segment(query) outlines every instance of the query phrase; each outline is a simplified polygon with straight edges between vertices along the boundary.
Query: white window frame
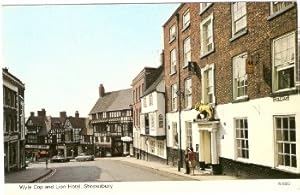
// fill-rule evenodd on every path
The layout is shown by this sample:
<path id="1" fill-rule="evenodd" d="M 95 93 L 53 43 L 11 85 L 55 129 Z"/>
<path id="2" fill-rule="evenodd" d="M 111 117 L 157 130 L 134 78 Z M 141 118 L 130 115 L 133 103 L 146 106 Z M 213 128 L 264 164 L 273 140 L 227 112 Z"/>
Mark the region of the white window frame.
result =
<path id="1" fill-rule="evenodd" d="M 270 15 L 282 13 L 289 9 L 289 8 L 293 7 L 295 3 L 291 1 L 276 1 L 274 2 L 270 2 Z M 274 6 L 275 4 L 279 5 L 279 3 L 282 7 L 279 10 L 275 11 L 274 10 Z"/>
<path id="2" fill-rule="evenodd" d="M 293 171 L 297 171 L 297 169 L 299 162 L 297 162 L 297 133 L 296 124 L 297 120 L 295 115 L 276 115 L 278 116 L 274 116 L 274 124 L 275 146 L 275 165 L 277 168 L 289 170 Z M 296 167 L 292 165 L 292 158 L 295 158 L 296 162 Z M 294 130 L 291 126 L 291 118 L 293 118 L 294 122 Z M 283 120 L 286 119 L 288 123 L 287 122 L 287 127 L 285 127 Z M 286 162 L 287 159 L 284 159 L 284 156 L 288 156 L 290 162 Z M 294 139 L 296 140 L 291 140 L 293 134 L 291 134 L 292 130 L 294 133 Z M 278 118 L 280 121 L 280 127 L 278 127 L 277 120 Z M 280 157 L 282 157 L 283 158 L 281 164 L 280 161 Z M 294 144 L 294 148 L 293 150 L 293 146 Z"/>
<path id="3" fill-rule="evenodd" d="M 171 26 L 169 30 L 169 41 L 170 43 L 174 40 L 176 39 L 176 28 L 175 24 Z"/>
<path id="4" fill-rule="evenodd" d="M 170 63 L 171 67 L 170 70 L 170 74 L 174 74 L 178 71 L 176 70 L 177 60 L 176 49 L 172 49 L 174 50 L 171 50 L 170 55 Z"/>
<path id="5" fill-rule="evenodd" d="M 202 2 L 204 3 L 200 3 L 200 14 L 204 13 L 213 3 L 209 2 Z"/>
<path id="6" fill-rule="evenodd" d="M 150 94 L 149 95 L 149 106 L 153 105 L 153 97 L 152 93 Z"/>
<path id="7" fill-rule="evenodd" d="M 145 96 L 143 99 L 143 106 L 146 107 L 147 107 L 147 100 Z"/>
<path id="8" fill-rule="evenodd" d="M 184 13 L 182 17 L 182 18 L 183 24 L 182 22 L 183 26 L 182 27 L 183 31 L 189 27 L 190 25 L 190 13 L 189 9 L 185 12 Z"/>
<path id="9" fill-rule="evenodd" d="M 171 102 L 171 110 L 173 111 L 177 111 L 177 89 L 178 91 L 177 83 L 176 83 L 172 85 L 171 88 L 171 97 L 172 95 L 171 99 L 172 97 Z"/>
<path id="10" fill-rule="evenodd" d="M 245 52 L 243 53 L 233 57 L 232 59 L 233 75 L 233 96 L 234 100 L 236 100 L 248 98 L 248 76 L 246 73 L 246 64 L 247 56 L 248 56 L 247 52 Z M 243 95 L 239 95 L 239 90 L 243 91 L 244 93 Z"/>
<path id="11" fill-rule="evenodd" d="M 152 112 L 150 115 L 149 113 L 149 117 L 150 121 L 149 119 L 150 124 L 149 125 L 151 130 L 155 130 L 155 116 Z"/>
<path id="12" fill-rule="evenodd" d="M 208 64 L 202 69 L 201 69 L 202 81 L 202 97 L 201 102 L 205 104 L 208 104 L 215 105 L 215 72 L 215 68 L 214 64 Z M 213 96 L 212 97 L 212 102 L 209 101 L 209 95 Z M 208 90 L 209 86 L 208 85 L 211 84 L 211 86 L 210 86 L 213 89 L 210 91 Z M 208 81 L 210 76 L 209 73 L 211 73 L 210 81 Z"/>
<path id="13" fill-rule="evenodd" d="M 161 114 L 158 115 L 159 126 L 158 124 L 159 128 L 164 128 L 164 116 Z"/>
<path id="14" fill-rule="evenodd" d="M 232 36 L 233 36 L 242 32 L 245 30 L 246 30 L 247 26 L 247 2 L 233 2 L 231 5 L 232 24 Z M 246 13 L 242 12 L 242 15 L 235 19 L 235 15 L 238 14 L 234 11 L 236 11 L 234 7 L 236 5 L 242 5 L 240 4 L 244 4 L 245 8 L 244 12 Z M 245 20 L 245 26 L 241 26 L 243 27 L 237 29 L 236 24 L 238 22 L 243 20 Z"/>
<path id="15" fill-rule="evenodd" d="M 279 92 L 293 90 L 295 89 L 296 77 L 296 45 L 295 32 L 291 32 L 277 38 L 273 40 L 272 45 L 272 69 L 273 71 L 272 76 L 273 92 Z M 281 60 L 280 58 L 276 58 L 276 51 L 275 46 L 276 42 L 281 40 L 284 39 L 289 39 L 290 37 L 291 41 L 290 43 L 289 40 L 283 45 L 288 46 L 294 46 L 286 49 L 292 51 L 292 57 L 291 59 L 287 59 L 286 60 L 287 56 L 281 58 L 286 58 L 280 62 L 276 62 L 276 60 Z M 294 77 L 292 81 L 289 81 L 294 83 L 293 86 L 279 89 L 279 74 L 278 76 L 279 71 L 283 71 L 293 68 L 293 77 Z M 283 55 L 282 53 L 285 51 L 281 51 L 281 55 Z M 282 48 L 285 46 L 281 46 Z"/>
<path id="16" fill-rule="evenodd" d="M 184 82 L 184 104 L 186 109 L 188 109 L 192 107 L 192 80 L 190 76 L 189 78 L 185 79 Z"/>
<path id="17" fill-rule="evenodd" d="M 149 147 L 150 151 L 149 149 L 150 153 L 155 154 L 156 150 L 155 151 L 156 144 L 154 140 L 150 140 L 149 143 Z"/>
<path id="18" fill-rule="evenodd" d="M 242 160 L 248 160 L 250 155 L 249 148 L 249 127 L 248 118 L 246 117 L 242 117 L 240 118 L 234 118 L 234 123 L 235 141 L 235 146 L 236 158 Z M 240 123 L 241 120 L 243 124 L 243 127 L 239 126 L 237 126 L 237 123 L 241 124 Z M 247 151 L 246 155 L 245 157 L 243 151 Z M 245 124 L 247 123 L 247 127 L 245 127 Z M 245 132 L 247 132 L 247 136 L 246 137 Z M 246 142 L 246 146 L 244 145 Z M 238 131 L 239 133 L 239 134 L 237 133 Z M 245 122 L 246 120 L 246 123 Z"/>
<path id="19" fill-rule="evenodd" d="M 184 61 L 183 66 L 184 68 L 188 66 L 188 62 L 191 61 L 191 42 L 190 37 L 188 37 L 183 41 L 183 45 Z"/>
<path id="20" fill-rule="evenodd" d="M 200 32 L 201 50 L 200 49 L 201 54 L 200 57 L 203 57 L 214 51 L 214 41 L 213 18 L 213 13 L 211 13 L 210 16 L 209 16 L 202 21 L 200 25 Z M 209 36 L 207 35 L 211 35 L 208 37 L 212 37 L 210 39 L 206 38 Z M 211 32 L 208 31 L 211 30 Z M 208 48 L 211 47 L 210 49 Z"/>
<path id="21" fill-rule="evenodd" d="M 177 147 L 178 145 L 180 140 L 179 139 L 177 136 L 178 142 L 176 142 L 175 138 L 176 132 L 178 137 L 178 135 L 177 128 L 177 122 L 172 122 L 172 133 L 173 147 Z"/>
<path id="22" fill-rule="evenodd" d="M 163 157 L 164 155 L 164 150 L 165 152 L 164 147 L 164 142 L 162 141 L 157 141 L 157 152 L 158 156 L 159 156 Z"/>
<path id="23" fill-rule="evenodd" d="M 186 135 L 186 147 L 192 147 L 192 137 L 193 139 L 192 132 L 192 122 L 190 121 L 185 121 Z"/>

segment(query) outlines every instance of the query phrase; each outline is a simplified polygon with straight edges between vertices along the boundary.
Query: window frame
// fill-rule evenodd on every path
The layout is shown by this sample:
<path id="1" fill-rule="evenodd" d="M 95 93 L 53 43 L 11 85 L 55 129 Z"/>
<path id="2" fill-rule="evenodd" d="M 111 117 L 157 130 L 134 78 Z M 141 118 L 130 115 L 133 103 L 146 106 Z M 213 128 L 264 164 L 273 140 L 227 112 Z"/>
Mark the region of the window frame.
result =
<path id="1" fill-rule="evenodd" d="M 189 27 L 190 25 L 190 11 L 191 10 L 187 9 L 182 16 L 182 31 L 183 31 Z"/>
<path id="2" fill-rule="evenodd" d="M 236 159 L 243 161 L 246 161 L 250 159 L 250 155 L 249 138 L 249 127 L 248 118 L 246 117 L 241 117 L 237 118 L 234 118 L 234 122 L 235 142 L 235 147 Z M 242 120 L 243 125 L 247 124 L 247 127 L 243 126 L 244 127 L 237 127 L 237 121 L 240 125 L 240 121 Z M 246 156 L 242 156 L 244 155 L 242 151 L 241 155 L 240 157 L 239 150 L 244 151 L 242 150 L 246 150 L 247 152 Z M 243 147 L 243 141 L 246 141 L 247 145 L 246 147 Z M 237 132 L 239 128 L 240 134 L 242 136 L 239 136 L 238 137 Z M 238 141 L 242 141 L 240 143 L 241 146 L 239 148 L 238 143 Z M 243 137 L 241 132 L 241 131 L 244 132 L 243 134 L 244 136 Z M 247 138 L 244 134 L 247 132 Z M 246 120 L 246 124 L 245 122 Z"/>
<path id="3" fill-rule="evenodd" d="M 210 104 L 214 106 L 216 102 L 215 91 L 215 68 L 214 64 L 208 64 L 202 69 L 201 70 L 201 75 L 203 75 L 201 80 L 202 90 L 202 95 L 201 102 L 205 104 Z M 211 80 L 212 84 L 212 102 L 207 101 L 209 98 L 208 89 L 207 91 L 208 86 L 207 79 L 209 78 L 208 73 L 209 75 L 209 71 L 212 71 L 212 76 Z"/>
<path id="4" fill-rule="evenodd" d="M 171 110 L 173 111 L 177 111 L 177 92 L 178 88 L 177 83 L 173 83 L 175 84 L 171 85 Z"/>
<path id="5" fill-rule="evenodd" d="M 243 2 L 243 1 L 241 2 L 232 2 L 231 5 L 231 12 L 232 28 L 232 37 L 236 36 L 240 34 L 241 34 L 247 30 L 247 24 L 248 26 L 247 19 L 247 2 Z M 234 8 L 234 4 L 235 4 L 238 3 L 240 4 L 243 3 L 245 4 L 245 13 L 240 17 L 235 20 L 234 18 L 236 13 L 235 14 Z M 235 25 L 237 21 L 241 21 L 245 16 L 245 27 L 239 28 L 241 29 L 236 29 L 236 25 Z"/>
<path id="6" fill-rule="evenodd" d="M 242 53 L 232 57 L 232 68 L 233 72 L 232 76 L 233 80 L 232 79 L 233 85 L 232 84 L 233 89 L 233 100 L 237 100 L 246 99 L 248 98 L 248 75 L 246 72 L 246 62 L 248 54 L 247 52 L 244 52 Z M 239 76 L 235 75 L 235 72 L 238 72 L 237 74 L 241 74 L 238 71 L 239 70 L 241 70 L 241 67 L 236 67 L 239 66 L 244 66 L 242 67 L 245 73 L 243 76 Z M 244 95 L 240 95 L 239 97 L 239 89 L 244 89 Z M 240 61 L 235 62 L 235 59 L 238 60 L 242 61 L 243 59 L 244 63 L 242 65 L 238 63 Z M 243 80 L 244 84 L 243 86 L 239 86 L 239 82 L 241 83 Z M 236 70 L 237 68 L 238 70 Z"/>
<path id="7" fill-rule="evenodd" d="M 191 61 L 191 41 L 190 37 L 188 37 L 184 39 L 183 44 L 183 68 L 187 67 L 188 66 L 188 62 Z"/>
<path id="8" fill-rule="evenodd" d="M 297 120 L 296 115 L 292 114 L 289 114 L 285 115 L 274 115 L 273 118 L 274 133 L 275 139 L 274 137 L 275 161 L 275 166 L 276 168 L 283 169 L 291 171 L 296 171 L 298 167 L 299 162 L 297 162 L 297 133 L 296 124 Z M 280 165 L 280 161 L 279 159 L 280 153 L 284 157 L 287 153 L 290 159 L 289 164 L 290 165 L 285 165 L 285 159 L 283 159 L 284 163 Z M 292 157 L 295 157 L 296 162 L 296 167 L 292 165 Z M 295 132 L 294 136 L 295 140 L 293 142 L 291 139 L 291 131 Z M 291 118 L 295 119 L 294 120 L 294 129 L 292 130 L 291 125 Z M 288 125 L 287 123 L 288 127 L 286 128 L 284 127 L 284 123 L 283 119 L 287 119 Z M 277 120 L 275 119 L 281 119 L 280 126 L 279 128 L 277 125 Z M 282 144 L 282 152 L 279 151 L 279 144 Z M 280 136 L 283 140 L 278 140 L 279 135 L 278 131 L 280 131 Z M 295 145 L 294 153 L 293 153 L 292 149 L 293 151 L 292 145 Z M 284 148 L 288 145 L 289 148 L 288 151 Z M 287 130 L 287 134 L 283 133 Z M 286 136 L 288 136 L 287 140 L 285 140 Z"/>
<path id="9" fill-rule="evenodd" d="M 200 3 L 200 12 L 199 13 L 200 15 L 206 11 L 213 3 L 211 2 L 202 2 L 204 3 Z M 202 6 L 205 5 L 207 6 Z"/>
<path id="10" fill-rule="evenodd" d="M 295 3 L 291 1 L 278 1 L 274 2 L 270 2 L 270 16 L 275 15 L 277 16 L 278 15 L 285 12 L 286 11 L 292 7 L 294 7 Z M 289 4 L 279 10 L 275 12 L 274 11 L 274 6 L 273 8 L 274 3 L 289 3 Z"/>
<path id="11" fill-rule="evenodd" d="M 272 89 L 273 93 L 277 93 L 286 91 L 290 91 L 296 89 L 296 74 L 297 76 L 296 68 L 297 70 L 296 63 L 296 38 L 296 33 L 297 32 L 293 31 L 283 35 L 272 40 Z M 275 48 L 275 42 L 276 42 L 283 39 L 289 39 L 289 36 L 292 36 L 292 38 L 294 46 L 293 51 L 294 55 L 293 60 L 286 61 L 283 63 L 279 65 L 276 65 Z M 293 68 L 293 80 L 291 80 L 289 81 L 293 83 L 293 86 L 279 89 L 279 77 L 278 72 L 281 71 L 291 69 L 289 68 Z M 290 49 L 292 48 L 288 48 L 287 50 Z M 291 44 L 287 44 L 285 45 L 289 45 Z"/>
<path id="12" fill-rule="evenodd" d="M 177 66 L 176 68 L 177 64 L 177 61 L 176 48 L 175 48 L 171 50 L 170 53 L 170 75 L 175 74 L 177 71 Z"/>
<path id="13" fill-rule="evenodd" d="M 214 51 L 214 26 L 213 21 L 214 17 L 212 12 L 210 15 L 203 20 L 200 24 L 200 47 L 201 45 L 200 54 L 200 58 L 204 57 L 208 55 Z M 211 29 L 211 41 L 207 41 L 208 37 L 207 39 L 208 36 L 207 36 L 209 28 Z M 211 43 L 211 49 L 209 50 L 208 46 L 210 45 Z M 205 33 L 206 31 L 204 30 L 207 30 L 207 33 Z M 212 27 L 209 27 L 210 26 Z"/>
<path id="14" fill-rule="evenodd" d="M 192 108 L 192 79 L 193 78 L 189 77 L 185 79 L 184 82 L 184 105 L 185 109 L 189 109 Z M 189 90 L 189 93 L 186 92 Z"/>
<path id="15" fill-rule="evenodd" d="M 176 26 L 174 23 L 169 29 L 169 43 L 170 43 L 174 40 L 176 39 Z M 173 31 L 174 29 L 174 33 Z"/>

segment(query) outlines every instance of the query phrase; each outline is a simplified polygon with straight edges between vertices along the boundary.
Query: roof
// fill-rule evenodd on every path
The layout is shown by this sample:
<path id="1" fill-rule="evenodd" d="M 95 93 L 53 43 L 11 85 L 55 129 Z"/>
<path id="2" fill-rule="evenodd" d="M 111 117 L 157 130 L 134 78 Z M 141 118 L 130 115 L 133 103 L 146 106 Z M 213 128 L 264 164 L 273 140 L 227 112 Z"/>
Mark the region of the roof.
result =
<path id="1" fill-rule="evenodd" d="M 48 119 L 46 117 L 42 116 L 30 116 L 27 121 L 26 124 L 26 126 L 31 119 L 33 126 L 40 127 L 41 127 L 41 128 L 39 132 L 40 137 L 41 136 L 45 136 L 47 135 L 49 130 L 51 129 L 47 128 L 46 122 L 48 122 Z"/>
<path id="2" fill-rule="evenodd" d="M 51 117 L 51 129 L 58 128 L 62 128 L 65 121 L 66 120 L 59 117 Z"/>
<path id="3" fill-rule="evenodd" d="M 85 118 L 84 118 L 68 117 L 68 119 L 70 122 L 73 128 L 75 128 L 86 129 Z"/>
<path id="4" fill-rule="evenodd" d="M 161 71 L 157 78 L 145 91 L 142 97 L 143 97 L 153 92 L 154 91 L 156 91 L 156 88 L 163 79 L 164 77 L 164 73 L 165 72 Z"/>
<path id="5" fill-rule="evenodd" d="M 114 111 L 121 110 L 130 109 L 130 105 L 132 104 L 132 89 L 130 88 L 128 89 L 127 89 L 116 91 L 105 93 L 106 94 L 102 97 L 99 97 L 99 98 L 94 106 L 91 110 L 89 114 L 92 114 L 101 112 Z"/>
<path id="6" fill-rule="evenodd" d="M 181 3 L 178 7 L 169 18 L 163 25 L 163 27 L 164 27 L 171 21 L 174 16 L 176 16 L 176 15 L 180 9 L 184 6 L 185 3 Z"/>

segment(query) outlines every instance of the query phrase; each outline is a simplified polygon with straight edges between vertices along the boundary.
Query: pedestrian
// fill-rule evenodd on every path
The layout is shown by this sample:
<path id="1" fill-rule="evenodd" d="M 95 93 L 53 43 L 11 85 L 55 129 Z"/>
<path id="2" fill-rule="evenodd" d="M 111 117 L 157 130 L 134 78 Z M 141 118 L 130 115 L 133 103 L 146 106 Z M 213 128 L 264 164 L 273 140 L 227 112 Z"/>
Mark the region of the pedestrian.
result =
<path id="1" fill-rule="evenodd" d="M 185 174 L 190 174 L 190 168 L 188 155 L 189 147 L 187 147 L 185 153 L 185 162 L 186 170 Z"/>
<path id="2" fill-rule="evenodd" d="M 46 156 L 46 162 L 45 160 L 46 165 L 46 169 L 48 169 L 48 158 Z"/>
<path id="3" fill-rule="evenodd" d="M 190 148 L 188 148 L 188 160 L 190 169 L 192 169 L 192 172 L 194 176 L 194 172 L 196 164 L 196 159 L 195 154 L 192 147 Z"/>

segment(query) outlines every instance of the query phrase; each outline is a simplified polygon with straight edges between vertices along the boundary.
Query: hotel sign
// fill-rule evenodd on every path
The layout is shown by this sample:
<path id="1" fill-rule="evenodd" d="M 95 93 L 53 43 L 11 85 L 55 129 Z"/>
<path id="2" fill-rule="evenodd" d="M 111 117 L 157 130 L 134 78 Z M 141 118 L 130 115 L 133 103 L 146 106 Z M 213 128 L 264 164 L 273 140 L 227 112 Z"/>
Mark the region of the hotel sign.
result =
<path id="1" fill-rule="evenodd" d="M 289 96 L 288 95 L 286 96 L 274 97 L 273 100 L 273 102 L 278 102 L 285 101 L 289 101 Z"/>
<path id="2" fill-rule="evenodd" d="M 49 149 L 49 146 L 47 145 L 25 145 L 25 148 L 36 149 Z"/>

